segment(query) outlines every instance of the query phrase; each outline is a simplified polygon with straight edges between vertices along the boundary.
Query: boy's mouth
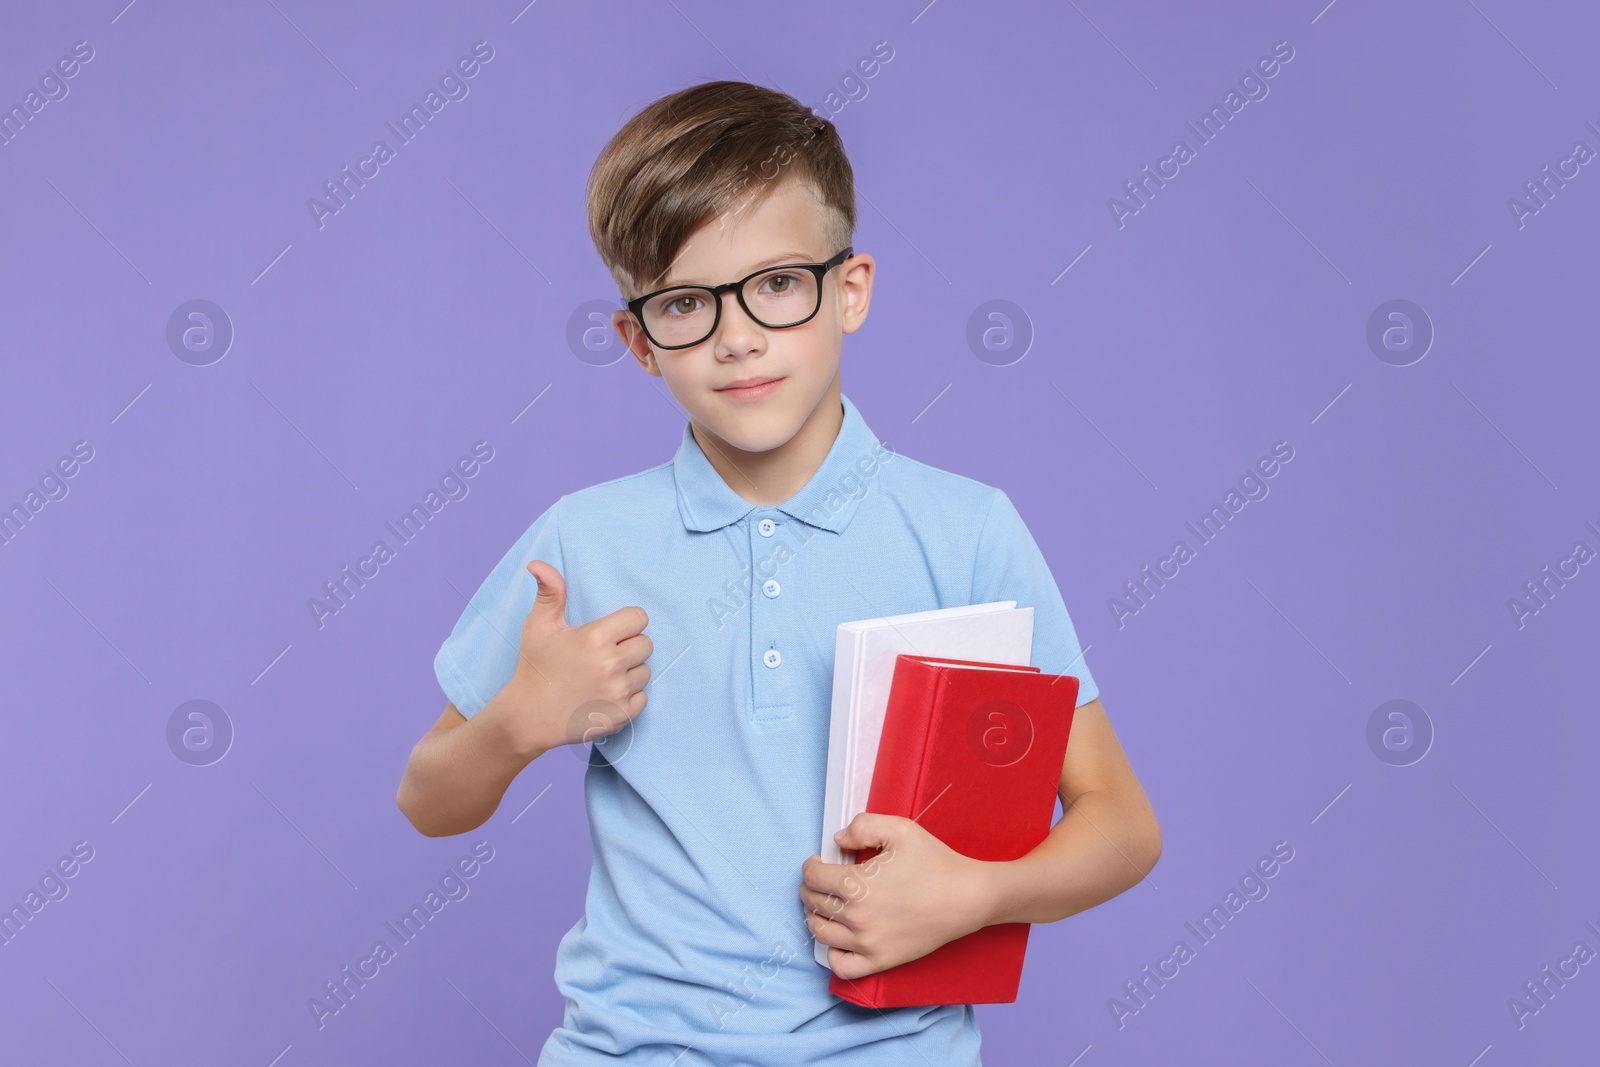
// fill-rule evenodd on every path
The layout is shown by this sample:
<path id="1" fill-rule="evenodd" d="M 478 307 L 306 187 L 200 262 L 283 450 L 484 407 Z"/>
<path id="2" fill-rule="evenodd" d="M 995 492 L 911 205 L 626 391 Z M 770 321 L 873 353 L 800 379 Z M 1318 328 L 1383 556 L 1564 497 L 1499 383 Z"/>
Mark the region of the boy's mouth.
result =
<path id="1" fill-rule="evenodd" d="M 735 400 L 756 400 L 772 393 L 785 379 L 781 376 L 759 376 L 740 380 L 715 390 Z"/>

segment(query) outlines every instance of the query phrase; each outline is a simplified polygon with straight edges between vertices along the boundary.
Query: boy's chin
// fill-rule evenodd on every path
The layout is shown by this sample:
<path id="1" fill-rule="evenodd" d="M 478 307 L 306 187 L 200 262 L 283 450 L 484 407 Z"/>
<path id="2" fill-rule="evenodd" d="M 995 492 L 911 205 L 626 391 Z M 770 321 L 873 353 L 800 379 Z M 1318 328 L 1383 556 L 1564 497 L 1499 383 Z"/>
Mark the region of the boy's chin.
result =
<path id="1" fill-rule="evenodd" d="M 732 447 L 747 453 L 759 453 L 773 450 L 791 441 L 805 420 L 786 405 L 763 406 L 746 411 L 727 411 L 707 412 L 711 417 L 701 419 L 702 425 L 708 426 L 718 437 Z"/>
<path id="2" fill-rule="evenodd" d="M 784 425 L 775 425 L 772 418 L 759 416 L 747 417 L 739 424 L 716 426 L 712 427 L 717 436 L 732 447 L 749 454 L 769 452 L 791 441 L 797 428 Z"/>

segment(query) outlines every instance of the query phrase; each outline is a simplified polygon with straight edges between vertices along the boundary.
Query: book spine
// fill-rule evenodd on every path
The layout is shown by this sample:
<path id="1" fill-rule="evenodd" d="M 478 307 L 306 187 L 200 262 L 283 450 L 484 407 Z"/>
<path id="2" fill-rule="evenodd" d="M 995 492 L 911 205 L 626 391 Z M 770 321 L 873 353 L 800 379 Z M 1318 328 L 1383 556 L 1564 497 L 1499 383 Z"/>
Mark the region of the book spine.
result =
<path id="1" fill-rule="evenodd" d="M 897 662 L 875 764 L 867 808 L 871 812 L 909 817 L 913 816 L 928 746 L 933 734 L 932 704 L 940 672 L 932 666 L 907 658 Z"/>
<path id="2" fill-rule="evenodd" d="M 841 821 L 845 778 L 852 759 L 851 744 L 852 740 L 851 717 L 854 709 L 850 702 L 850 695 L 859 675 L 859 640 L 841 625 L 837 632 L 835 650 L 835 672 L 830 701 L 829 733 L 824 810 L 820 852 L 829 861 L 838 861 L 839 857 L 831 840 L 832 834 L 843 827 Z"/>
<path id="3" fill-rule="evenodd" d="M 941 718 L 944 713 L 944 704 L 951 690 L 951 670 L 920 664 L 928 671 L 924 689 L 915 694 L 919 709 L 918 718 L 924 729 L 916 759 L 916 777 L 911 793 L 912 803 L 905 816 L 917 821 L 934 798 L 928 795 L 930 791 L 928 777 L 943 727 Z"/>
<path id="4" fill-rule="evenodd" d="M 867 808 L 870 812 L 911 817 L 916 813 L 915 807 L 934 730 L 933 706 L 941 673 L 937 668 L 914 659 L 902 658 L 897 660 L 876 759 Z M 877 972 L 857 980 L 853 986 L 867 1004 L 874 1004 L 883 997 L 886 972 Z M 856 863 L 866 863 L 878 855 L 877 849 L 857 850 Z"/>

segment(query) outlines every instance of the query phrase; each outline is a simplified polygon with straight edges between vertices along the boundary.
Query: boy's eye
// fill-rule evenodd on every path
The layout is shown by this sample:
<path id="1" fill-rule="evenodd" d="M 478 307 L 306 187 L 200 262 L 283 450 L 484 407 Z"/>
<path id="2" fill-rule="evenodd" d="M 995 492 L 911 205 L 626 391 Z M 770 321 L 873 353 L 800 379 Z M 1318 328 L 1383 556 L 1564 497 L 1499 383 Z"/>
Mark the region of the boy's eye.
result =
<path id="1" fill-rule="evenodd" d="M 667 314 L 674 315 L 684 315 L 691 314 L 698 309 L 700 298 L 694 295 L 682 294 L 667 302 L 664 309 Z"/>
<path id="2" fill-rule="evenodd" d="M 781 273 L 767 276 L 763 279 L 761 288 L 774 295 L 784 295 L 792 292 L 797 285 L 799 280 L 795 275 L 788 273 Z"/>

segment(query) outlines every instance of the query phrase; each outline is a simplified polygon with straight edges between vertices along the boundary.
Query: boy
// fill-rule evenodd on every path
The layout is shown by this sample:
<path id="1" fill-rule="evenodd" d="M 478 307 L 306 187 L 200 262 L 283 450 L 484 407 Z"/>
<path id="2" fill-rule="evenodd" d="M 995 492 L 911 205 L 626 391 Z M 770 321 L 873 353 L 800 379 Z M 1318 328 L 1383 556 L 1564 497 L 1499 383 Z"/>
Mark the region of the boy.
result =
<path id="1" fill-rule="evenodd" d="M 662 380 L 690 417 L 672 461 L 563 496 L 542 513 L 485 580 L 436 655 L 436 674 L 451 703 L 411 754 L 396 801 L 416 828 L 429 836 L 461 834 L 486 821 L 520 770 L 557 745 L 594 741 L 584 784 L 594 855 L 584 914 L 560 941 L 554 977 L 567 1006 L 539 1064 L 727 1065 L 978 1064 L 979 1034 L 970 1004 L 870 1010 L 829 993 L 829 971 L 813 962 L 811 937 L 827 945 L 831 970 L 850 980 L 909 960 L 991 922 L 1052 922 L 1109 899 L 1143 878 L 1160 853 L 1158 825 L 1109 725 L 1059 592 L 1028 530 L 1003 491 L 887 451 L 840 388 L 841 339 L 866 321 L 875 261 L 850 247 L 855 221 L 852 172 L 835 127 L 781 92 L 726 80 L 695 86 L 656 101 L 626 123 L 598 157 L 587 189 L 591 237 L 629 303 L 612 322 L 644 371 Z M 835 628 L 842 621 L 1006 599 L 1036 610 L 1031 664 L 1080 678 L 1079 701 L 1060 788 L 1065 814 L 1038 849 L 1013 863 L 978 862 L 953 852 L 911 820 L 864 813 L 837 837 L 843 848 L 884 847 L 874 865 L 825 864 L 816 853 L 824 787 Z"/>

